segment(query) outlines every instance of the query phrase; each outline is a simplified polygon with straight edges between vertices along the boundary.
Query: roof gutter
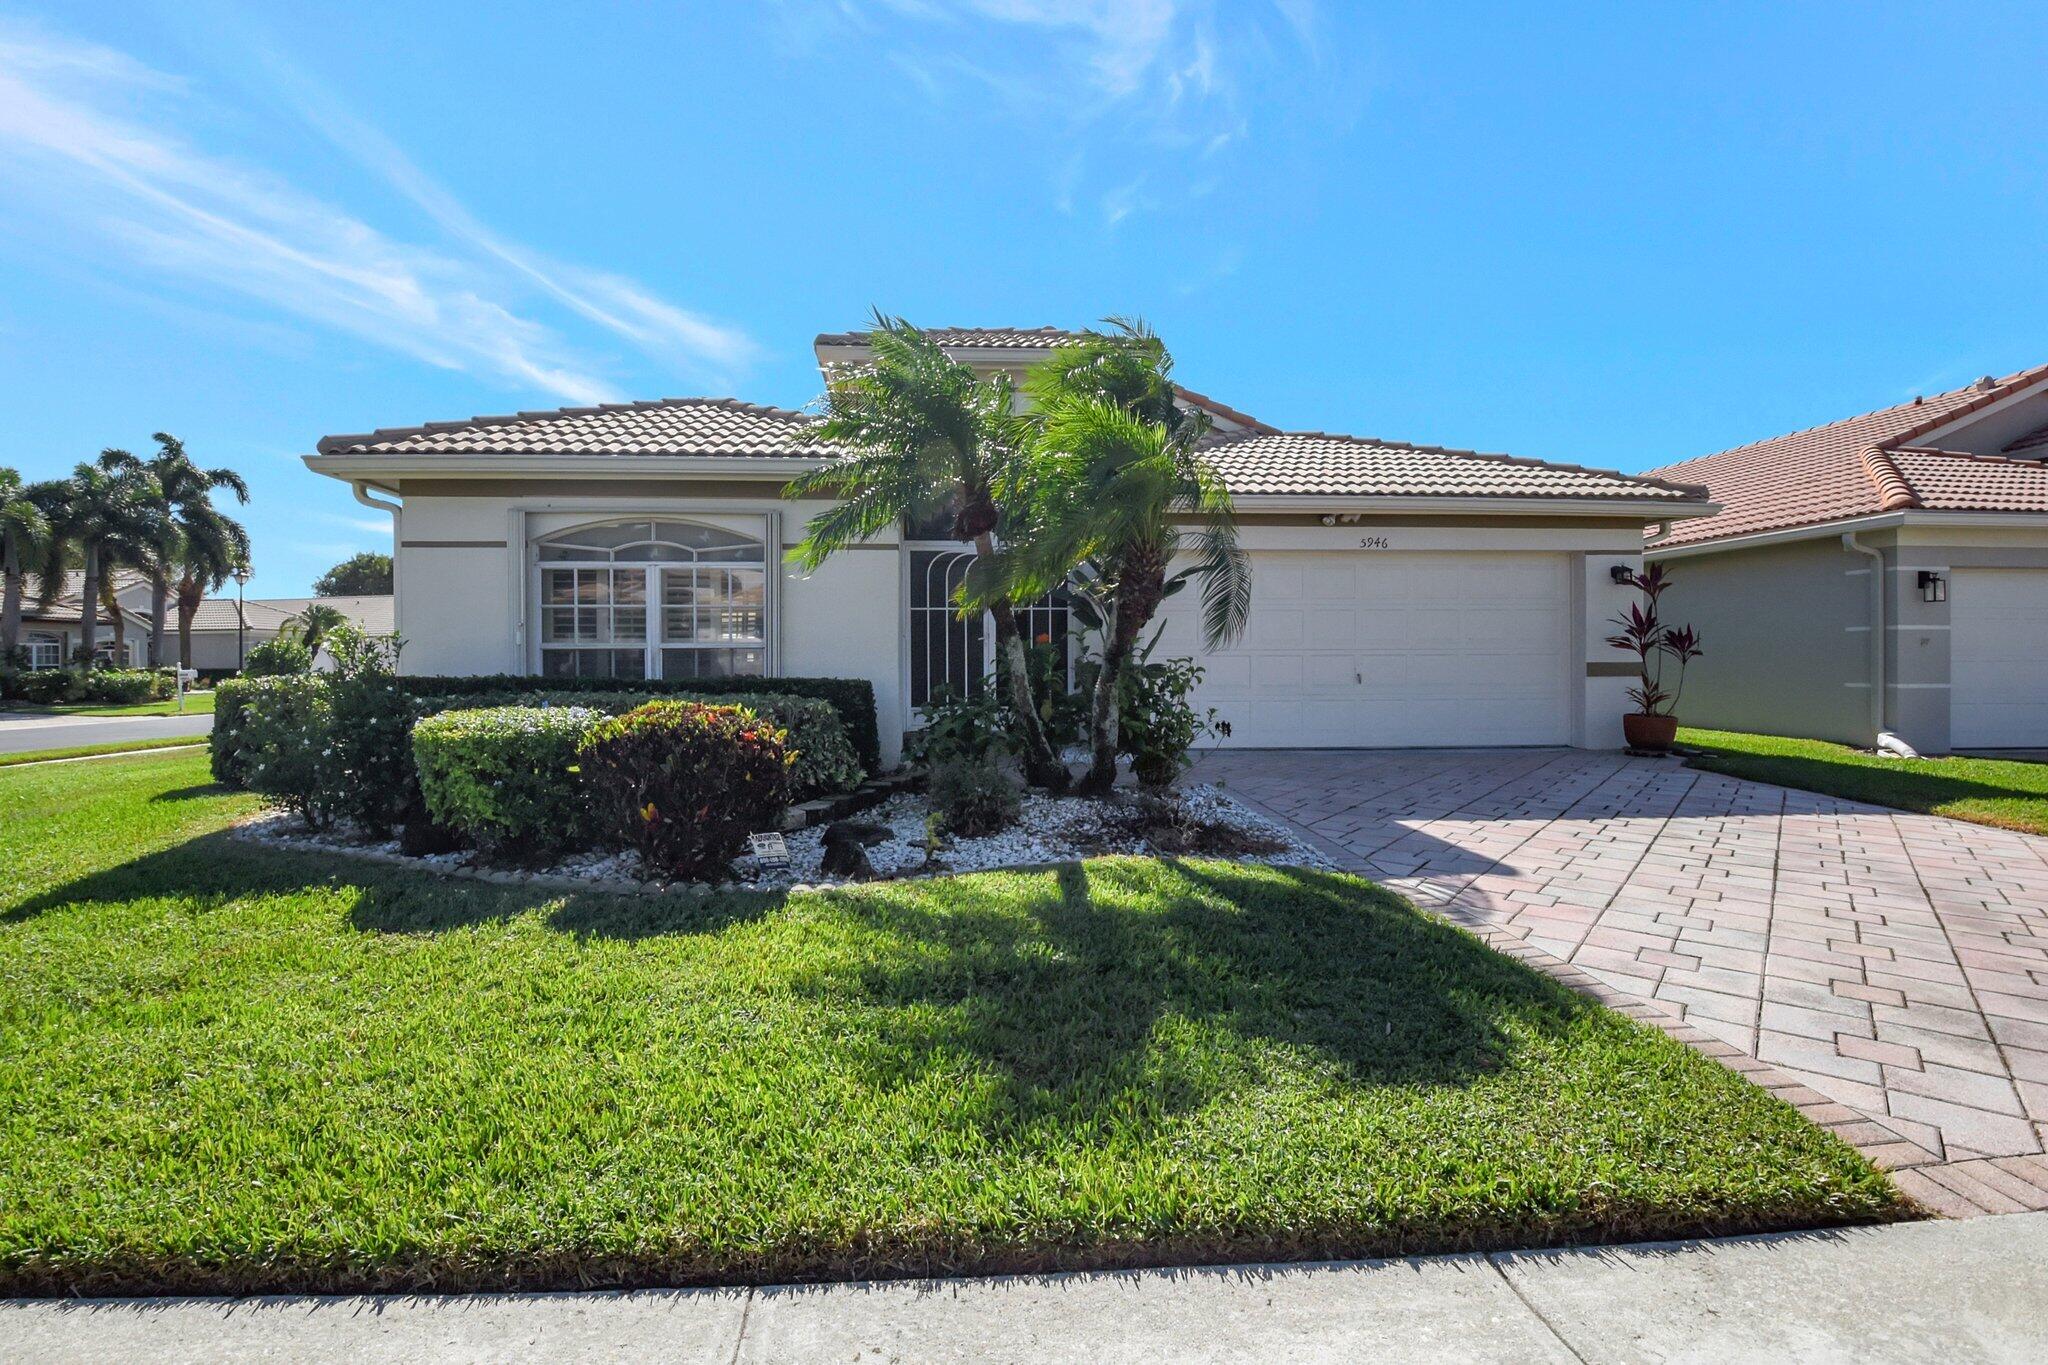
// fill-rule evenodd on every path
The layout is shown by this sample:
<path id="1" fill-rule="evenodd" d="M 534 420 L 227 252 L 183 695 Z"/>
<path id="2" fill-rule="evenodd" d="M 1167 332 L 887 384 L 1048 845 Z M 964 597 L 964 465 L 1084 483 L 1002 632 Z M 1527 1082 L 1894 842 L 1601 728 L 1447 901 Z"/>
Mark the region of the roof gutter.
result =
<path id="1" fill-rule="evenodd" d="M 683 474 L 717 474 L 727 477 L 786 478 L 825 465 L 823 457 L 749 456 L 603 455 L 506 454 L 496 453 L 416 455 L 374 453 L 304 455 L 303 462 L 311 471 L 352 482 L 409 477 L 416 478 L 554 475 L 581 478 L 614 479 Z"/>

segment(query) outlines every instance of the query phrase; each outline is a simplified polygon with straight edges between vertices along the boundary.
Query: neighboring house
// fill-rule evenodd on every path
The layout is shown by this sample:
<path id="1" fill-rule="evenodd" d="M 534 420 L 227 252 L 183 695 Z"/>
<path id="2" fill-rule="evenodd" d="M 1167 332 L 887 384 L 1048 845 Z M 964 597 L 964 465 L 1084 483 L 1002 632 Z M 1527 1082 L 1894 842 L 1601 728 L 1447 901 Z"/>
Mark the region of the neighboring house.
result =
<path id="1" fill-rule="evenodd" d="M 305 462 L 396 517 L 397 619 L 408 673 L 687 678 L 735 674 L 852 676 L 874 683 L 887 758 L 937 686 L 978 686 L 991 646 L 980 621 L 958 621 L 947 600 L 971 557 L 958 542 L 909 532 L 878 537 L 801 576 L 783 558 L 823 503 L 784 500 L 784 481 L 836 455 L 806 442 L 810 418 L 731 399 L 682 398 L 469 419 L 325 438 Z M 1628 663 L 1604 642 L 1607 619 L 1631 597 L 1610 579 L 1613 566 L 1639 564 L 1644 526 L 1711 512 L 1702 490 L 1655 479 L 1369 438 L 1280 431 L 1199 394 L 1182 393 L 1217 429 L 1208 454 L 1233 491 L 1254 570 L 1253 607 L 1245 639 L 1215 654 L 1199 648 L 1192 590 L 1169 602 L 1163 651 L 1197 656 L 1208 672 L 1196 701 L 1231 722 L 1231 743 L 1250 746 L 1619 745 Z M 1022 370 L 1071 334 L 1055 330 L 949 329 L 933 334 L 978 369 Z M 816 339 L 821 368 L 861 360 L 866 336 L 850 332 Z M 1049 601 L 1032 609 L 1028 629 L 1064 641 L 1064 609 Z"/>
<path id="2" fill-rule="evenodd" d="M 1722 511 L 1652 537 L 1648 558 L 1668 565 L 1676 583 L 1665 598 L 1670 618 L 1698 626 L 1706 653 L 1691 669 L 1680 711 L 1689 724 L 1871 744 L 1885 731 L 1925 753 L 2048 745 L 2048 365 L 1650 472 L 1655 476 L 1704 485 Z"/>
<path id="3" fill-rule="evenodd" d="M 233 597 L 203 599 L 192 621 L 193 667 L 204 673 L 237 672 L 247 651 L 276 637 L 287 624 L 300 618 L 309 606 L 318 604 L 332 607 L 372 637 L 393 634 L 394 600 L 389 594 L 368 596 L 247 599 L 239 604 Z M 175 614 L 166 646 L 171 653 L 177 652 Z"/>
<path id="4" fill-rule="evenodd" d="M 368 634 L 385 637 L 393 633 L 393 598 L 389 595 L 261 599 L 205 598 L 192 621 L 193 667 L 204 674 L 237 672 L 247 650 L 276 637 L 283 627 L 315 603 L 333 607 Z M 83 574 L 68 573 L 64 588 L 47 610 L 37 606 L 38 586 L 32 579 L 24 605 L 22 640 L 33 669 L 55 668 L 69 661 L 83 638 L 79 604 Z M 115 598 L 125 619 L 125 667 L 146 666 L 153 592 L 146 577 L 125 570 L 116 572 Z M 175 600 L 166 604 L 165 664 L 179 661 Z M 102 608 L 98 625 L 98 651 L 103 661 L 113 662 L 112 628 Z"/>
<path id="5" fill-rule="evenodd" d="M 41 604 L 41 582 L 33 577 L 28 580 L 23 603 L 20 645 L 27 652 L 30 669 L 57 668 L 70 662 L 83 641 L 82 597 L 84 573 L 72 571 L 47 606 Z M 146 579 L 125 571 L 116 571 L 114 597 L 122 613 L 124 634 L 122 657 L 115 657 L 113 624 L 103 602 L 97 612 L 96 652 L 102 663 L 127 667 L 140 666 L 146 659 L 149 624 L 150 587 Z"/>

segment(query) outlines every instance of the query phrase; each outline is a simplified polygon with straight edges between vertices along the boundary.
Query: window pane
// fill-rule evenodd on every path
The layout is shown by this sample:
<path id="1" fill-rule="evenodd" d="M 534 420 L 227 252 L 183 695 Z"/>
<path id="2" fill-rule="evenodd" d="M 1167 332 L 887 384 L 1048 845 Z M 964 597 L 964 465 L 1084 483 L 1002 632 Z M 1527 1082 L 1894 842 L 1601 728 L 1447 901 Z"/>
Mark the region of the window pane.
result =
<path id="1" fill-rule="evenodd" d="M 602 570 L 576 570 L 577 602 L 593 604 L 605 602 L 608 595 L 607 579 L 608 571 Z"/>
<path id="2" fill-rule="evenodd" d="M 645 677 L 645 654 L 640 650 L 572 649 L 547 649 L 542 652 L 542 674 L 551 677 L 581 677 L 628 680 L 639 680 Z"/>
<path id="3" fill-rule="evenodd" d="M 613 571 L 612 585 L 614 602 L 621 604 L 643 604 L 646 600 L 646 571 L 642 569 L 618 569 Z"/>
<path id="4" fill-rule="evenodd" d="M 706 605 L 700 614 L 700 637 L 706 639 L 755 641 L 765 639 L 765 580 L 762 572 L 753 570 L 699 570 L 699 580 L 705 589 Z"/>
<path id="5" fill-rule="evenodd" d="M 573 639 L 574 633 L 575 609 L 570 607 L 546 607 L 542 613 L 542 638 L 544 642 Z"/>
<path id="6" fill-rule="evenodd" d="M 662 675 L 664 679 L 689 679 L 702 677 L 761 676 L 765 671 L 765 651 L 758 649 L 694 648 L 671 648 L 662 650 Z"/>
<path id="7" fill-rule="evenodd" d="M 543 572 L 543 602 L 550 604 L 566 604 L 574 601 L 574 571 L 554 569 Z"/>
<path id="8" fill-rule="evenodd" d="M 691 569 L 671 568 L 662 571 L 662 638 L 671 641 L 684 641 L 697 639 L 695 612 L 697 597 L 697 573 Z"/>

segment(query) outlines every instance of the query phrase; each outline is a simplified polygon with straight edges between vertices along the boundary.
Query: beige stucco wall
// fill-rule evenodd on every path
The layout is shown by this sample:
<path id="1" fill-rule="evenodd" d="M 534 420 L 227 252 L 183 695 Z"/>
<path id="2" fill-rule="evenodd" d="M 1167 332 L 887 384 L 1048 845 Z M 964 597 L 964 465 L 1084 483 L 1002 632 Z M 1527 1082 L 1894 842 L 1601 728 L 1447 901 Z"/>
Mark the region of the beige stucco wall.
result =
<path id="1" fill-rule="evenodd" d="M 527 673 L 537 668 L 531 628 L 531 537 L 571 525 L 629 515 L 669 515 L 760 528 L 773 516 L 783 548 L 800 539 L 807 520 L 827 504 L 782 501 L 772 494 L 739 490 L 709 498 L 669 492 L 610 493 L 585 486 L 568 493 L 408 493 L 399 519 L 397 620 L 403 671 L 416 674 Z M 892 541 L 845 551 L 809 576 L 780 563 L 775 589 L 773 671 L 787 676 L 865 677 L 875 687 L 884 761 L 893 764 L 900 749 L 902 722 L 900 641 L 902 612 L 899 555 Z"/>

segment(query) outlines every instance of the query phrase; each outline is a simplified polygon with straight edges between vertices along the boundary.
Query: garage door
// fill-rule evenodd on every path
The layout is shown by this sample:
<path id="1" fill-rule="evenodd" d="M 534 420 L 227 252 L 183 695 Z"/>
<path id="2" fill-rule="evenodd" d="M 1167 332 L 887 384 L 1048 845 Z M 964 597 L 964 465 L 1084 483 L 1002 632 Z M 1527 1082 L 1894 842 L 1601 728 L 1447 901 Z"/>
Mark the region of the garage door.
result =
<path id="1" fill-rule="evenodd" d="M 1959 570 L 1951 573 L 1951 745 L 1958 748 L 2048 747 L 2048 570 Z"/>
<path id="2" fill-rule="evenodd" d="M 1370 747 L 1564 744 L 1570 742 L 1570 588 L 1567 556 L 1542 554 L 1269 552 L 1253 554 L 1253 608 L 1240 645 L 1202 658 L 1207 673 L 1199 699 L 1231 723 L 1233 745 L 1256 747 Z"/>

